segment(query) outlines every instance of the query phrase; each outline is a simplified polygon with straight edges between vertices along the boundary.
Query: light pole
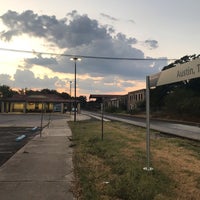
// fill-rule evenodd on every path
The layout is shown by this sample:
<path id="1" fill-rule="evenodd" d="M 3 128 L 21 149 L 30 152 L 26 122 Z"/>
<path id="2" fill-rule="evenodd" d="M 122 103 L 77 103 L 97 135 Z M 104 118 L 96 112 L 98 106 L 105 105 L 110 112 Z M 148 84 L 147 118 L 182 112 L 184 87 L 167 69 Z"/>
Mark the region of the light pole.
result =
<path id="1" fill-rule="evenodd" d="M 81 58 L 75 57 L 69 59 L 73 61 L 74 61 L 75 66 L 74 79 L 74 122 L 76 122 L 76 115 L 77 109 L 76 94 L 76 62 L 81 60 Z"/>
<path id="2" fill-rule="evenodd" d="M 70 81 L 70 117 L 71 115 L 71 108 L 72 110 L 71 101 L 72 100 L 71 93 L 71 87 L 72 81 Z"/>
<path id="3" fill-rule="evenodd" d="M 3 112 L 3 107 L 2 104 L 3 106 L 2 100 L 3 94 L 4 93 L 0 92 L 0 112 Z"/>

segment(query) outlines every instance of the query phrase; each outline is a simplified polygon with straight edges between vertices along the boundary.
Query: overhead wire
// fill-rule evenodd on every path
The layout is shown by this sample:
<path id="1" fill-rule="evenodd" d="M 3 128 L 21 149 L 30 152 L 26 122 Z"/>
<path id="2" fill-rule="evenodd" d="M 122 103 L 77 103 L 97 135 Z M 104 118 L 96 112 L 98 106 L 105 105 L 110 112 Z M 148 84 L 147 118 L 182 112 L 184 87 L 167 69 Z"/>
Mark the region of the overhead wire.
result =
<path id="1" fill-rule="evenodd" d="M 113 60 L 125 60 L 146 61 L 161 61 L 178 60 L 174 58 L 142 58 L 124 57 L 118 57 L 100 56 L 92 56 L 71 54 L 59 53 L 46 52 L 42 52 L 31 50 L 33 51 L 27 50 L 14 49 L 4 48 L 0 48 L 0 51 L 8 51 L 22 53 L 37 54 L 42 55 L 59 56 L 74 57 L 85 58 L 92 59 L 96 59 Z"/>

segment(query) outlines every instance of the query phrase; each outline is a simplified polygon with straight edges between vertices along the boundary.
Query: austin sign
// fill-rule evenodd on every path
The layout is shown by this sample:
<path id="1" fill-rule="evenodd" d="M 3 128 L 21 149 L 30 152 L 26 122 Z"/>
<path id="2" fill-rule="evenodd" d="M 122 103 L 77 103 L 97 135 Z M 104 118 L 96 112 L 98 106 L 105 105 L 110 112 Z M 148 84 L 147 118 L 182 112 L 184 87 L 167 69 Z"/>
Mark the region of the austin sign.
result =
<path id="1" fill-rule="evenodd" d="M 176 66 L 166 70 L 164 70 L 156 74 L 150 76 L 150 87 L 160 86 L 163 85 L 177 82 L 191 79 L 200 77 L 200 58 L 197 58 L 189 62 L 182 64 L 177 64 Z"/>

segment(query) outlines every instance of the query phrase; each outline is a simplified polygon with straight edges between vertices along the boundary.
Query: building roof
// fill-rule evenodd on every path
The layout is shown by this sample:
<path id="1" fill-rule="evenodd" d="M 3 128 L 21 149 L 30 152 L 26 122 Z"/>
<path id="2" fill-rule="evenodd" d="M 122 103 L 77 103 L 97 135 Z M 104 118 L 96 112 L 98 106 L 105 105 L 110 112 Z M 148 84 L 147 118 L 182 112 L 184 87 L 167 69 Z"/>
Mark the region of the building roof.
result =
<path id="1" fill-rule="evenodd" d="M 140 89 L 138 90 L 133 91 L 127 93 L 129 94 L 134 94 L 140 92 L 145 92 L 147 90 L 145 89 Z"/>
<path id="2" fill-rule="evenodd" d="M 70 102 L 70 100 L 67 100 L 61 97 L 54 94 L 47 94 L 31 95 L 21 95 L 17 94 L 12 97 L 2 99 L 5 101 L 14 102 L 46 102 L 57 103 L 61 103 Z"/>
<path id="3" fill-rule="evenodd" d="M 114 98 L 119 97 L 124 95 L 116 95 L 102 94 L 90 94 L 89 98 Z"/>

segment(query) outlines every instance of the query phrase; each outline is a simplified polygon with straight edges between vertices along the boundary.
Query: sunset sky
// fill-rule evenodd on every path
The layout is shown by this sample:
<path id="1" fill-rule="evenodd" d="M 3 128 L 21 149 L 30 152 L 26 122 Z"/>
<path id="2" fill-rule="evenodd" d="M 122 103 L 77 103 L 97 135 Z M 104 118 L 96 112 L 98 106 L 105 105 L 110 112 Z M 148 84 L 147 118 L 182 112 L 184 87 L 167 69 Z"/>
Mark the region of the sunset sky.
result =
<path id="1" fill-rule="evenodd" d="M 83 56 L 82 60 L 77 63 L 77 95 L 102 94 L 125 94 L 131 91 L 145 88 L 145 76 L 158 72 L 171 61 L 164 59 L 178 59 L 186 55 L 199 54 L 200 35 L 199 16 L 200 0 L 195 0 L 191 1 L 187 0 L 109 0 L 74 0 L 72 1 L 60 0 L 55 1 L 51 0 L 31 0 L 27 1 L 23 0 L 0 0 L 0 85 L 4 84 L 14 88 L 42 89 L 45 88 L 54 89 L 69 93 L 71 80 L 74 84 L 74 63 L 70 60 L 70 56 L 63 56 L 58 54 Z M 160 60 L 141 60 L 97 59 L 96 57 L 125 58 L 136 58 L 140 59 L 149 58 L 162 59 Z M 16 52 L 1 50 L 3 49 L 8 49 L 28 51 L 33 53 Z M 40 54 L 36 52 L 44 52 L 53 54 Z M 89 57 L 94 57 L 96 58 L 84 58 L 84 56 Z"/>

